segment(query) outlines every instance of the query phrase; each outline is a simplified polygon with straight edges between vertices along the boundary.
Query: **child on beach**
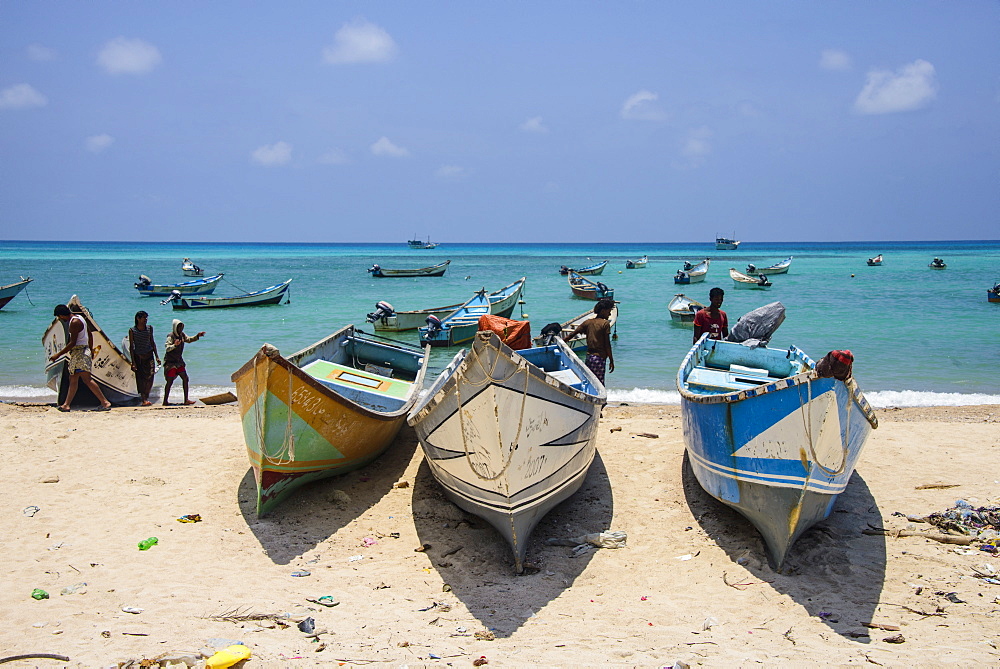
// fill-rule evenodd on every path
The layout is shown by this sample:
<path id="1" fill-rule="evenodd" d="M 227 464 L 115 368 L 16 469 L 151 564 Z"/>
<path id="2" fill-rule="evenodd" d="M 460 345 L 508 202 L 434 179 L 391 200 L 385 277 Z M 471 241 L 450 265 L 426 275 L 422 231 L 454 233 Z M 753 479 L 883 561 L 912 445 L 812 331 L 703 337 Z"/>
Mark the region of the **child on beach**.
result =
<path id="1" fill-rule="evenodd" d="M 697 342 L 706 331 L 710 339 L 721 340 L 729 335 L 727 313 L 720 308 L 724 300 L 724 289 L 714 286 L 709 293 L 710 303 L 708 307 L 697 312 L 694 319 L 694 325 L 693 344 Z"/>
<path id="2" fill-rule="evenodd" d="M 57 406 L 58 410 L 64 412 L 70 411 L 71 404 L 76 394 L 79 382 L 83 381 L 100 403 L 97 411 L 107 411 L 112 407 L 91 375 L 93 342 L 92 334 L 88 328 L 85 319 L 82 315 L 73 313 L 67 305 L 59 304 L 54 309 L 54 316 L 60 320 L 69 323 L 66 346 L 51 356 L 52 361 L 69 352 L 69 358 L 66 364 L 70 383 L 63 403 Z"/>
<path id="3" fill-rule="evenodd" d="M 598 301 L 594 308 L 595 317 L 587 320 L 582 323 L 571 333 L 564 338 L 567 342 L 581 332 L 586 335 L 588 356 L 585 361 L 586 366 L 592 371 L 603 384 L 605 380 L 605 368 L 607 364 L 607 372 L 614 372 L 615 368 L 610 336 L 611 326 L 609 318 L 614 307 L 614 300 L 605 298 Z"/>
<path id="4" fill-rule="evenodd" d="M 184 323 L 174 318 L 171 332 L 168 336 L 166 342 L 166 351 L 163 359 L 163 363 L 166 381 L 163 400 L 163 406 L 169 406 L 169 393 L 174 380 L 178 377 L 182 378 L 185 405 L 195 404 L 189 397 L 189 381 L 183 356 L 184 344 L 197 341 L 206 334 L 203 330 L 193 337 L 188 337 L 184 332 Z"/>
<path id="5" fill-rule="evenodd" d="M 154 362 L 160 363 L 160 358 L 157 351 L 153 333 L 153 327 L 147 324 L 148 314 L 144 311 L 138 311 L 135 315 L 135 326 L 129 330 L 128 337 L 131 368 L 135 375 L 137 388 L 141 398 L 141 406 L 151 406 L 149 398 L 153 383 L 155 369 Z"/>

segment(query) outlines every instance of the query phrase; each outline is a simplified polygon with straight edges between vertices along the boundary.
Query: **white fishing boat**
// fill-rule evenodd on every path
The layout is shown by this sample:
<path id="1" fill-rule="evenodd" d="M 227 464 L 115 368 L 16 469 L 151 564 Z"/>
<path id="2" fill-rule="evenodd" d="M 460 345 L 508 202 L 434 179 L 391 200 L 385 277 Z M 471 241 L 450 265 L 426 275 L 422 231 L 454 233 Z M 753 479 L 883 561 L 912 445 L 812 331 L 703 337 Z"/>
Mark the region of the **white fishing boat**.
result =
<path id="1" fill-rule="evenodd" d="M 672 321 L 680 323 L 693 323 L 696 313 L 707 306 L 680 293 L 677 293 L 668 304 L 668 310 L 670 313 Z"/>
<path id="2" fill-rule="evenodd" d="M 558 331 L 553 325 L 550 331 L 546 325 L 540 334 L 532 339 L 535 346 L 553 345 L 555 336 L 560 336 L 575 353 L 582 355 L 587 353 L 586 335 L 581 333 L 570 339 L 566 339 L 580 324 L 597 316 L 592 309 L 574 318 L 558 325 Z M 612 341 L 617 339 L 616 327 L 618 315 L 618 307 L 616 302 L 608 319 L 612 330 Z"/>
<path id="3" fill-rule="evenodd" d="M 751 276 L 761 274 L 767 275 L 778 274 L 784 274 L 788 272 L 793 256 L 789 256 L 788 258 L 772 265 L 765 267 L 758 268 L 753 264 L 748 264 L 746 274 Z"/>
<path id="4" fill-rule="evenodd" d="M 9 302 L 19 293 L 26 288 L 29 283 L 34 280 L 29 277 L 25 277 L 21 276 L 19 281 L 5 286 L 0 286 L 0 309 Z"/>
<path id="5" fill-rule="evenodd" d="M 716 240 L 716 250 L 736 250 L 742 242 L 733 238 L 717 237 Z"/>
<path id="6" fill-rule="evenodd" d="M 228 297 L 186 297 L 179 293 L 170 295 L 169 301 L 174 309 L 230 308 L 235 307 L 273 305 L 279 304 L 284 300 L 288 301 L 288 292 L 292 278 L 286 281 L 254 292 Z"/>
<path id="7" fill-rule="evenodd" d="M 648 261 L 648 256 L 645 255 L 640 258 L 636 260 L 627 259 L 624 266 L 628 269 L 633 269 L 646 268 Z"/>
<path id="8" fill-rule="evenodd" d="M 734 282 L 736 288 L 747 289 L 759 289 L 761 290 L 770 288 L 772 284 L 764 274 L 756 277 L 749 276 L 740 272 L 734 268 L 730 268 L 729 272 L 731 277 Z"/>
<path id="9" fill-rule="evenodd" d="M 462 307 L 464 303 L 458 303 L 441 307 L 407 311 L 396 311 L 391 304 L 385 301 L 379 301 L 375 306 L 375 311 L 367 315 L 367 322 L 372 323 L 376 331 L 402 331 L 418 329 L 427 325 L 428 318 L 432 316 L 442 319 Z M 521 292 L 515 294 L 510 291 L 512 284 L 487 295 L 490 306 L 490 314 L 505 317 L 510 317 L 521 298 Z"/>
<path id="10" fill-rule="evenodd" d="M 882 253 L 876 256 L 867 260 L 867 266 L 881 266 L 883 263 L 883 258 Z"/>
<path id="11" fill-rule="evenodd" d="M 706 275 L 710 267 L 710 259 L 706 258 L 702 262 L 695 264 L 685 261 L 683 267 L 674 275 L 674 283 L 684 285 L 701 282 L 704 281 Z"/>
<path id="12" fill-rule="evenodd" d="M 182 262 L 182 272 L 184 276 L 199 277 L 204 276 L 204 270 L 190 260 L 190 258 L 184 258 Z"/>
<path id="13" fill-rule="evenodd" d="M 549 346 L 512 351 L 493 332 L 478 332 L 470 348 L 459 352 L 408 416 L 408 423 L 415 428 L 431 473 L 457 506 L 488 521 L 512 547 L 516 572 L 522 572 L 530 533 L 548 511 L 579 489 L 595 456 L 598 420 L 607 395 L 603 385 L 561 339 Z"/>

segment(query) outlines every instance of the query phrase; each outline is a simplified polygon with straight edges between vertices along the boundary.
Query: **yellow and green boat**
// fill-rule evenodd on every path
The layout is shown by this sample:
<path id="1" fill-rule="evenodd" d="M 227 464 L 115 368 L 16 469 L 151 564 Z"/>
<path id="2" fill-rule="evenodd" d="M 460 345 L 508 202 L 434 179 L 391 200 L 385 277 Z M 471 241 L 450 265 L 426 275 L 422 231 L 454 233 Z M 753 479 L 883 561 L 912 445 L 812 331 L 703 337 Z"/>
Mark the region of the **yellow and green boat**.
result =
<path id="1" fill-rule="evenodd" d="M 423 384 L 428 358 L 426 351 L 412 345 L 364 333 L 349 325 L 287 358 L 270 344 L 264 344 L 251 360 L 231 376 L 237 390 L 245 442 L 257 485 L 257 515 L 265 515 L 301 485 L 362 467 L 377 458 L 394 441 Z"/>

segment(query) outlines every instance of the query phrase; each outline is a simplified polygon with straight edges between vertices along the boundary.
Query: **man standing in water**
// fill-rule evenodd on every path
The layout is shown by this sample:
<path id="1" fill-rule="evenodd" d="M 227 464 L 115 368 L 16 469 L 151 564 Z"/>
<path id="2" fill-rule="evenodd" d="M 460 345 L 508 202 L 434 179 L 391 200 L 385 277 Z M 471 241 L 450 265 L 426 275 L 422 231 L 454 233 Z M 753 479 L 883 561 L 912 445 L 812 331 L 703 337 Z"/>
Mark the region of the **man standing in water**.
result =
<path id="1" fill-rule="evenodd" d="M 607 372 L 614 372 L 615 368 L 610 336 L 611 326 L 609 319 L 615 303 L 612 299 L 605 298 L 598 301 L 594 309 L 595 317 L 584 321 L 571 333 L 564 338 L 567 342 L 581 332 L 586 335 L 588 355 L 585 360 L 585 364 L 603 384 L 605 380 L 605 369 L 607 364 Z"/>
<path id="2" fill-rule="evenodd" d="M 694 319 L 694 326 L 693 343 L 697 343 L 703 334 L 707 332 L 710 339 L 721 340 L 729 335 L 727 312 L 720 310 L 724 300 L 724 290 L 718 287 L 714 287 L 709 291 L 710 306 L 697 312 Z"/>
<path id="3" fill-rule="evenodd" d="M 70 382 L 64 402 L 57 406 L 58 411 L 69 412 L 81 379 L 101 405 L 95 410 L 108 411 L 111 405 L 91 376 L 92 362 L 92 335 L 83 316 L 79 314 L 73 314 L 67 305 L 59 304 L 54 308 L 54 316 L 60 320 L 69 323 L 66 347 L 49 357 L 52 362 L 68 352 L 70 354 L 66 363 Z"/>

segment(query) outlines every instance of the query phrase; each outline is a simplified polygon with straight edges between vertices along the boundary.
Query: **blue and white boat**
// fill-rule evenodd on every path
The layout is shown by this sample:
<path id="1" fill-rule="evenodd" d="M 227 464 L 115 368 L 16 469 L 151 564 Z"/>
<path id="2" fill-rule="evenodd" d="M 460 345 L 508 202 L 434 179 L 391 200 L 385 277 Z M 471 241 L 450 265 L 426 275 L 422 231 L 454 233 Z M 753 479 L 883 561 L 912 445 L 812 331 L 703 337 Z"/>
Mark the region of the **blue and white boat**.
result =
<path id="1" fill-rule="evenodd" d="M 479 318 L 484 315 L 498 315 L 509 316 L 520 298 L 525 280 L 525 276 L 494 293 L 487 294 L 485 288 L 481 289 L 468 301 L 443 319 L 430 315 L 426 318 L 427 326 L 419 328 L 421 344 L 437 347 L 454 346 L 472 340 L 479 328 Z"/>
<path id="2" fill-rule="evenodd" d="M 846 489 L 868 435 L 879 422 L 852 376 L 845 381 L 817 376 L 815 363 L 799 348 L 777 349 L 762 346 L 754 348 L 735 342 L 711 340 L 705 335 L 693 346 L 680 365 L 676 381 L 681 398 L 684 437 L 691 469 L 706 492 L 744 515 L 762 534 L 772 566 L 780 568 L 790 547 L 804 531 L 830 514 L 837 496 Z"/>
<path id="3" fill-rule="evenodd" d="M 134 286 L 141 296 L 158 296 L 163 297 L 172 296 L 175 291 L 185 296 L 210 294 L 214 291 L 224 275 L 220 273 L 217 275 L 174 284 L 161 285 L 152 283 L 151 279 L 145 275 L 140 275 L 139 280 Z"/>
<path id="4" fill-rule="evenodd" d="M 685 261 L 683 268 L 676 273 L 674 277 L 674 284 L 686 285 L 704 281 L 705 277 L 710 266 L 710 259 L 706 258 L 701 263 L 695 264 Z"/>

